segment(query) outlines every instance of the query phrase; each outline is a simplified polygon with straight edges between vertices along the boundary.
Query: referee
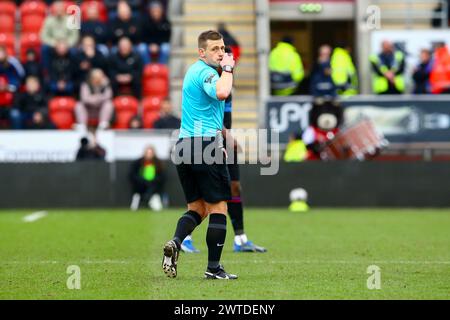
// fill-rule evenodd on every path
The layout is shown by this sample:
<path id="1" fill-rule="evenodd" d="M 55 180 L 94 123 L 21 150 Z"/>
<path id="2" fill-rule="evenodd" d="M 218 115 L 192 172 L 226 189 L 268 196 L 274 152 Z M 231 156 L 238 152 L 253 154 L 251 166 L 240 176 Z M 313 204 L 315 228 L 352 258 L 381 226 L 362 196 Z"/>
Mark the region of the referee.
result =
<path id="1" fill-rule="evenodd" d="M 223 36 L 218 32 L 210 30 L 200 34 L 198 38 L 199 60 L 188 69 L 184 79 L 182 93 L 182 111 L 180 135 L 174 151 L 176 156 L 181 156 L 182 160 L 176 167 L 187 203 L 187 211 L 178 221 L 173 239 L 168 241 L 164 246 L 164 254 L 162 264 L 163 269 L 166 275 L 173 278 L 177 276 L 177 261 L 182 241 L 209 215 L 209 223 L 206 238 L 208 249 L 208 263 L 205 275 L 206 279 L 237 279 L 237 276 L 226 272 L 220 262 L 226 235 L 226 223 L 227 201 L 231 199 L 230 184 L 230 178 L 224 158 L 225 152 L 222 136 L 225 100 L 231 93 L 233 81 L 233 70 L 235 62 L 231 54 L 226 54 Z M 211 154 L 215 161 L 211 162 L 205 156 L 212 150 Z M 219 66 L 223 71 L 221 75 L 216 71 Z"/>

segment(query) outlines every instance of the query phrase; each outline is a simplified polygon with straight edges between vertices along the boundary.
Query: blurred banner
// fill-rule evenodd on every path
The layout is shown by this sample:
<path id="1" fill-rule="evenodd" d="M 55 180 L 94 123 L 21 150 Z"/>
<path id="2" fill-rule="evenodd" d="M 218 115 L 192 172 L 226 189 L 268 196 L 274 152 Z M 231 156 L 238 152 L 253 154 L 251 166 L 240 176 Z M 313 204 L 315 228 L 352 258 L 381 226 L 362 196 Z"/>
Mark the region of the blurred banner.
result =
<path id="1" fill-rule="evenodd" d="M 37 131 L 33 130 L 31 131 L 0 131 L 0 162 L 72 162 L 76 160 L 76 155 L 80 146 L 80 140 L 85 135 L 76 131 L 57 131 L 51 130 Z M 97 134 L 97 142 L 106 152 L 105 160 L 108 162 L 137 159 L 143 155 L 144 148 L 148 146 L 154 147 L 158 157 L 165 160 L 169 158 L 171 142 L 170 138 L 170 134 L 167 130 L 137 131 L 108 131 L 99 131 Z"/>
<path id="2" fill-rule="evenodd" d="M 344 112 L 344 125 L 349 125 L 364 117 L 370 118 L 374 122 L 376 129 L 384 135 L 388 141 L 404 143 L 425 142 L 450 142 L 450 96 L 433 96 L 361 96 L 341 101 Z M 267 127 L 280 133 L 280 143 L 286 143 L 291 133 L 303 131 L 309 126 L 309 112 L 313 107 L 311 97 L 274 98 L 268 102 L 267 107 L 266 121 Z"/>

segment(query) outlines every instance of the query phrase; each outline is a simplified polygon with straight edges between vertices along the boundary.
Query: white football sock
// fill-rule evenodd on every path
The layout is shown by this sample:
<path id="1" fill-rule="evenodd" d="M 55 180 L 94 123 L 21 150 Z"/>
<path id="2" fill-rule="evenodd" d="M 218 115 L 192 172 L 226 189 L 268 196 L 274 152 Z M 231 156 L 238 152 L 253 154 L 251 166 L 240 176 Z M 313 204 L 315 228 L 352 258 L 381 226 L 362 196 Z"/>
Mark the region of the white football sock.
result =
<path id="1" fill-rule="evenodd" d="M 189 236 L 186 236 L 184 240 L 192 240 L 192 236 L 191 235 L 187 235 Z"/>
<path id="2" fill-rule="evenodd" d="M 240 237 L 240 235 L 236 235 L 234 238 L 234 242 L 238 245 L 240 245 L 238 246 L 242 245 L 241 235 Z"/>
<path id="3" fill-rule="evenodd" d="M 241 236 L 240 234 L 242 244 L 244 244 L 248 242 L 248 238 L 247 238 L 246 234 L 242 234 Z"/>

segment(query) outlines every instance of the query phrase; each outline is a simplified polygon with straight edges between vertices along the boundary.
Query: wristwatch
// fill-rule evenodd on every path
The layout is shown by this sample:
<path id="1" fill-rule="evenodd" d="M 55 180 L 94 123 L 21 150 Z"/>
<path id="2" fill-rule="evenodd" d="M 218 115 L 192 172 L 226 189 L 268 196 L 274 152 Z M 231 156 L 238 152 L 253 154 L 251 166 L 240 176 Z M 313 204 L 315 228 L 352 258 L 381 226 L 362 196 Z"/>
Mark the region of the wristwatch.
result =
<path id="1" fill-rule="evenodd" d="M 230 65 L 226 65 L 222 67 L 222 70 L 226 72 L 233 73 L 233 67 Z"/>

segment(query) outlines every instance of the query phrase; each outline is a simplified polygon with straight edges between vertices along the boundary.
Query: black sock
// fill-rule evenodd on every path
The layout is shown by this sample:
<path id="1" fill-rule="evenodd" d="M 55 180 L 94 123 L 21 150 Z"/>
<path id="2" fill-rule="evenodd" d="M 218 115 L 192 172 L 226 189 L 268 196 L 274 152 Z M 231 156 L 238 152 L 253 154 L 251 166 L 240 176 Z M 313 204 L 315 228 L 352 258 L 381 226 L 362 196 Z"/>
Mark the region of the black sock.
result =
<path id="1" fill-rule="evenodd" d="M 244 231 L 243 220 L 243 208 L 242 204 L 241 199 L 240 197 L 233 197 L 232 200 L 227 203 L 228 207 L 228 211 L 233 227 L 235 235 L 241 235 L 245 233 Z"/>
<path id="2" fill-rule="evenodd" d="M 178 249 L 180 249 L 181 245 L 181 243 L 185 238 L 187 235 L 191 234 L 196 227 L 201 223 L 202 219 L 200 215 L 197 212 L 193 211 L 188 211 L 179 219 L 177 225 L 173 240 L 176 242 Z"/>
<path id="3" fill-rule="evenodd" d="M 226 236 L 226 216 L 223 214 L 218 214 L 214 213 L 209 215 L 209 224 L 206 236 L 206 240 L 208 248 L 208 269 L 214 271 L 218 269 L 222 251 L 224 244 Z"/>

